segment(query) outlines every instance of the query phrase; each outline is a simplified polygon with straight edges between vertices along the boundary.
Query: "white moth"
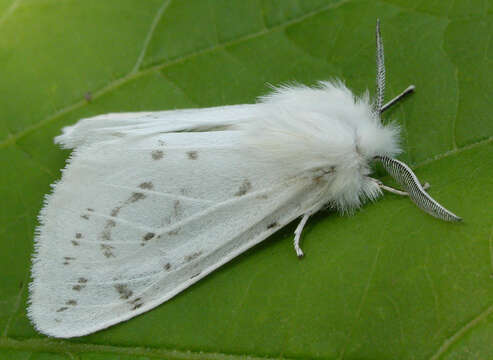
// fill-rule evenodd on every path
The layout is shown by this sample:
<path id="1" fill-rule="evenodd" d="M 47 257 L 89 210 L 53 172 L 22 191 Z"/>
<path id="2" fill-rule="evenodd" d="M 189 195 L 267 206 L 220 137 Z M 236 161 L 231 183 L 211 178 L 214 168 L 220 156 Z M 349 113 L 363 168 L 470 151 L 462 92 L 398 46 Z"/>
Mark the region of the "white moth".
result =
<path id="1" fill-rule="evenodd" d="M 294 247 L 298 256 L 303 256 L 299 243 L 302 230 L 310 215 L 324 208 L 331 208 L 343 213 L 359 208 L 364 201 L 376 199 L 384 189 L 409 196 L 419 207 L 434 216 L 447 221 L 459 221 L 458 217 L 441 206 L 429 196 L 408 166 L 393 158 L 400 150 L 398 143 L 399 127 L 394 124 L 382 125 L 381 113 L 412 90 L 412 85 L 395 99 L 383 106 L 385 73 L 383 48 L 377 20 L 377 91 L 375 100 L 371 103 L 368 94 L 358 98 L 339 81 L 322 82 L 316 87 L 282 86 L 255 104 L 171 111 L 109 114 L 81 120 L 76 125 L 65 128 L 54 142 L 74 150 L 60 181 L 53 185 L 53 193 L 46 197 L 35 242 L 28 314 L 37 330 L 50 336 L 66 338 L 85 335 L 124 321 L 158 306 L 295 219 L 302 218 L 295 232 Z M 389 188 L 370 176 L 372 163 L 379 161 L 406 192 Z"/>

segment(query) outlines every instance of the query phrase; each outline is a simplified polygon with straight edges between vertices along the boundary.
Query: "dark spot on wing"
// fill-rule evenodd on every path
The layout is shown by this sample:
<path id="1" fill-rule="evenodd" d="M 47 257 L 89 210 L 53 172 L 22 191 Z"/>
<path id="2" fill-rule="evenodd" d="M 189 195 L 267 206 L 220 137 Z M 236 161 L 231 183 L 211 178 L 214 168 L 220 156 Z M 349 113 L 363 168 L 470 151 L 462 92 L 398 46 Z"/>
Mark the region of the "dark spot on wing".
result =
<path id="1" fill-rule="evenodd" d="M 141 246 L 145 246 L 147 242 L 155 237 L 155 233 L 151 232 L 147 232 L 142 238 Z"/>
<path id="2" fill-rule="evenodd" d="M 107 241 L 111 240 L 111 228 L 115 227 L 116 226 L 116 222 L 112 219 L 110 219 L 106 221 L 104 228 L 101 234 L 101 239 L 105 241 Z"/>
<path id="3" fill-rule="evenodd" d="M 163 266 L 166 271 L 169 271 L 171 269 L 171 265 L 169 262 L 167 263 Z"/>
<path id="4" fill-rule="evenodd" d="M 72 290 L 77 291 L 79 291 L 85 287 L 88 280 L 86 278 L 80 277 L 79 276 L 78 282 L 79 284 L 74 285 L 72 288 Z"/>
<path id="5" fill-rule="evenodd" d="M 129 287 L 125 284 L 115 284 L 114 286 L 116 290 L 119 294 L 120 295 L 120 299 L 128 299 L 132 296 L 133 292 L 133 291 L 127 288 Z"/>
<path id="6" fill-rule="evenodd" d="M 77 301 L 73 299 L 66 301 L 66 303 L 64 304 L 73 306 L 77 305 Z"/>
<path id="7" fill-rule="evenodd" d="M 110 214 L 112 214 L 110 215 L 116 217 L 121 209 L 121 208 L 122 207 L 118 206 L 114 208 L 113 208 Z"/>
<path id="8" fill-rule="evenodd" d="M 200 275 L 202 273 L 200 272 L 199 272 L 195 274 L 190 277 L 190 279 L 194 278 Z"/>
<path id="9" fill-rule="evenodd" d="M 159 160 L 163 158 L 164 154 L 165 153 L 161 150 L 153 150 L 151 153 L 152 159 L 157 160 Z"/>
<path id="10" fill-rule="evenodd" d="M 271 229 L 275 227 L 278 227 L 279 225 L 279 223 L 277 222 L 274 222 L 270 223 L 267 227 L 267 229 Z"/>
<path id="11" fill-rule="evenodd" d="M 107 240 L 105 241 L 111 240 L 111 231 L 109 229 L 105 229 L 101 234 L 101 239 L 103 240 Z"/>
<path id="12" fill-rule="evenodd" d="M 94 209 L 92 208 L 87 208 L 87 211 L 92 212 L 94 212 Z"/>
<path id="13" fill-rule="evenodd" d="M 147 241 L 151 239 L 155 236 L 155 233 L 149 232 L 145 234 L 143 238 L 144 241 Z"/>
<path id="14" fill-rule="evenodd" d="M 140 200 L 145 198 L 147 196 L 143 193 L 139 192 L 133 192 L 128 201 L 131 203 L 133 203 Z"/>
<path id="15" fill-rule="evenodd" d="M 145 194 L 141 192 L 132 192 L 129 198 L 119 205 L 115 207 L 111 210 L 110 215 L 115 218 L 117 217 L 122 209 L 123 208 L 142 199 L 146 198 Z M 100 237 L 102 241 L 112 241 L 112 228 L 116 226 L 116 222 L 113 218 L 106 221 L 103 231 L 101 233 Z M 114 247 L 106 244 L 102 244 L 101 247 L 104 256 L 108 258 L 116 256 L 113 251 Z M 144 182 L 139 184 L 138 187 L 142 189 L 149 190 L 153 189 L 153 183 L 149 181 L 150 182 Z M 141 246 L 145 245 L 141 242 Z"/>
<path id="16" fill-rule="evenodd" d="M 76 233 L 75 236 L 75 238 L 79 239 L 82 238 L 82 234 L 80 233 Z"/>
<path id="17" fill-rule="evenodd" d="M 152 190 L 154 186 L 153 187 L 153 183 L 149 181 L 150 182 L 144 182 L 139 185 L 139 188 L 143 189 Z"/>
<path id="18" fill-rule="evenodd" d="M 71 240 L 72 245 L 75 246 L 79 246 L 79 242 L 75 241 L 76 240 Z"/>
<path id="19" fill-rule="evenodd" d="M 189 255 L 185 256 L 185 258 L 184 258 L 186 262 L 190 262 L 195 259 L 199 257 L 202 253 L 202 251 L 198 251 L 200 252 L 195 252 Z"/>
<path id="20" fill-rule="evenodd" d="M 198 157 L 198 152 L 196 151 L 189 151 L 188 153 L 187 151 L 188 158 L 191 160 L 196 160 Z"/>
<path id="21" fill-rule="evenodd" d="M 132 307 L 131 306 L 131 310 L 135 310 L 139 308 L 143 305 L 143 302 L 141 297 L 138 297 L 128 302 Z"/>
<path id="22" fill-rule="evenodd" d="M 64 260 L 63 265 L 68 265 L 72 262 L 71 261 L 76 259 L 75 257 L 65 256 L 64 258 L 65 262 Z"/>
<path id="23" fill-rule="evenodd" d="M 252 186 L 249 180 L 245 179 L 243 182 L 240 186 L 238 190 L 234 195 L 237 196 L 242 196 L 246 194 L 247 192 L 251 190 Z"/>
<path id="24" fill-rule="evenodd" d="M 60 307 L 60 308 L 56 310 L 56 312 L 60 312 L 64 311 L 68 309 L 68 307 L 67 307 L 63 306 L 65 307 Z"/>
<path id="25" fill-rule="evenodd" d="M 174 214 L 176 218 L 177 216 L 177 218 L 181 215 L 181 211 L 180 200 L 175 200 L 174 203 Z"/>
<path id="26" fill-rule="evenodd" d="M 81 217 L 82 218 L 86 220 L 89 220 L 89 215 L 87 214 L 82 214 Z"/>
<path id="27" fill-rule="evenodd" d="M 115 256 L 112 250 L 114 249 L 114 247 L 110 245 L 106 244 L 102 244 L 100 245 L 102 252 L 103 250 L 103 255 L 108 258 L 112 257 L 116 257 Z"/>

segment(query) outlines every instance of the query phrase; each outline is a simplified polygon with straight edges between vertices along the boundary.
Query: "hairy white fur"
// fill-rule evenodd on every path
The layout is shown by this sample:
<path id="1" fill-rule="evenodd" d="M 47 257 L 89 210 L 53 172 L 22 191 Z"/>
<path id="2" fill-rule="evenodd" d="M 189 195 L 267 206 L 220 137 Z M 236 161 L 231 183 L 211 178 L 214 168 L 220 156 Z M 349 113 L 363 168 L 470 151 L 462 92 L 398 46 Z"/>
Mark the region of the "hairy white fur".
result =
<path id="1" fill-rule="evenodd" d="M 359 207 L 364 199 L 373 199 L 381 193 L 376 183 L 367 178 L 371 171 L 370 164 L 375 155 L 393 156 L 399 153 L 399 127 L 392 123 L 384 126 L 373 112 L 367 92 L 361 97 L 357 97 L 340 81 L 321 82 L 314 88 L 296 85 L 279 87 L 271 94 L 261 98 L 261 103 L 264 107 L 262 115 L 251 121 L 241 123 L 237 127 L 245 132 L 245 140 L 258 158 L 271 163 L 276 167 L 290 168 L 292 173 L 298 176 L 311 176 L 322 183 L 326 183 L 324 196 L 320 200 L 320 207 L 326 205 L 334 207 L 343 213 Z"/>
<path id="2" fill-rule="evenodd" d="M 64 129 L 55 142 L 74 150 L 60 181 L 53 185 L 53 193 L 46 197 L 36 238 L 28 314 L 37 330 L 51 336 L 68 337 L 85 335 L 128 319 L 159 305 L 296 218 L 328 206 L 344 212 L 359 207 L 364 199 L 372 199 L 380 194 L 379 187 L 367 177 L 373 157 L 378 154 L 392 156 L 399 152 L 397 125 L 382 126 L 372 111 L 368 95 L 357 98 L 340 82 L 322 82 L 317 87 L 285 86 L 262 98 L 257 104 L 147 113 L 110 114 L 81 120 L 75 125 Z"/>

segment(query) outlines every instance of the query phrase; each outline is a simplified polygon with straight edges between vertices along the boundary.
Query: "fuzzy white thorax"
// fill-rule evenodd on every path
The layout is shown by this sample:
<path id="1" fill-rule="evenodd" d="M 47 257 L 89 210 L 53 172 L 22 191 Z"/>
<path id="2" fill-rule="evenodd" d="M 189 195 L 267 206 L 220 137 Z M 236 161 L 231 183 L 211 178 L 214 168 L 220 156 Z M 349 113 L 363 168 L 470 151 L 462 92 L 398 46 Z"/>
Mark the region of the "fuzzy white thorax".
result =
<path id="1" fill-rule="evenodd" d="M 373 110 L 367 92 L 362 97 L 356 97 L 341 81 L 321 82 L 315 88 L 299 85 L 278 87 L 270 94 L 260 98 L 262 117 L 236 125 L 239 129 L 245 131 L 245 143 L 251 154 L 261 161 L 275 162 L 284 168 L 292 168 L 289 172 L 298 176 L 311 176 L 316 181 L 325 181 L 327 185 L 318 207 L 329 206 L 343 212 L 347 212 L 359 207 L 365 199 L 373 199 L 380 195 L 381 191 L 376 183 L 368 178 L 371 171 L 370 164 L 375 155 L 394 156 L 400 152 L 399 141 L 399 127 L 393 123 L 384 126 Z"/>

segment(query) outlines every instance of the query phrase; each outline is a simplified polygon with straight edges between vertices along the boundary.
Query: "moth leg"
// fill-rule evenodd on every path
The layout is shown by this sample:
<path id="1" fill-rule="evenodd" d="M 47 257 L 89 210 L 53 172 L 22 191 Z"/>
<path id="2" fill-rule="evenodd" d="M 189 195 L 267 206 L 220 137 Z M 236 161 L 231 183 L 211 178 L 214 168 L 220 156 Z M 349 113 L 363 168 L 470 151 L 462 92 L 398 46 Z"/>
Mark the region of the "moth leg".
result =
<path id="1" fill-rule="evenodd" d="M 387 191 L 398 195 L 404 196 L 408 196 L 410 195 L 406 192 L 393 188 L 389 186 L 384 185 L 381 181 L 377 179 L 371 178 L 373 181 L 377 183 L 380 188 Z M 422 185 L 423 189 L 426 190 L 430 188 L 431 186 L 427 181 L 426 183 Z"/>
<path id="2" fill-rule="evenodd" d="M 303 229 L 307 221 L 311 215 L 313 213 L 309 212 L 308 212 L 303 215 L 303 216 L 294 233 L 295 234 L 294 241 L 294 248 L 299 259 L 300 258 L 304 256 L 304 254 L 299 245 L 302 232 Z"/>
<path id="3" fill-rule="evenodd" d="M 384 105 L 382 107 L 380 111 L 382 113 L 410 93 L 414 92 L 415 88 L 415 86 L 414 85 L 410 85 L 402 92 Z"/>

